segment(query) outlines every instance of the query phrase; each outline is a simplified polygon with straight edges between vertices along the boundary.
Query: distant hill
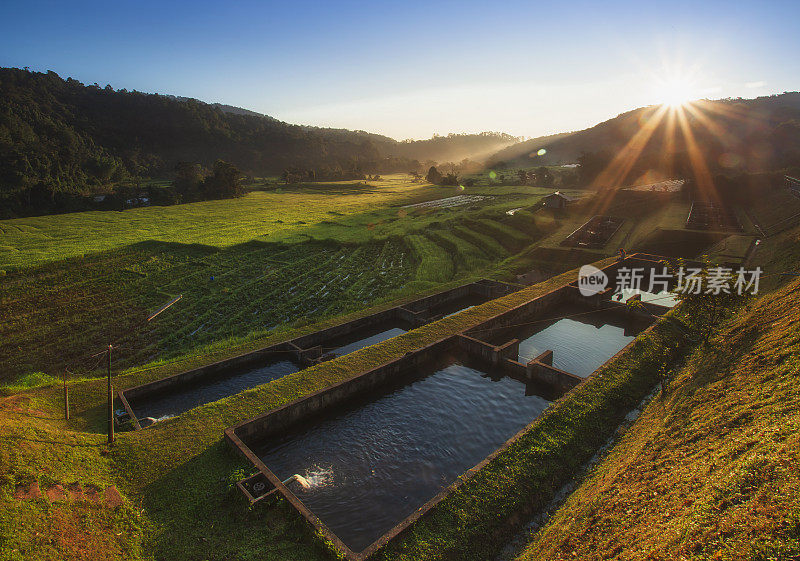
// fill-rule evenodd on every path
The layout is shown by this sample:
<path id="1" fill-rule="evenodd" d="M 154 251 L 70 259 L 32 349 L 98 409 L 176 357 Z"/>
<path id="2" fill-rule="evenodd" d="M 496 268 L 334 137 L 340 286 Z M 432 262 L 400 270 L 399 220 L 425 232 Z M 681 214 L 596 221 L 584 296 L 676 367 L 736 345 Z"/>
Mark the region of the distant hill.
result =
<path id="1" fill-rule="evenodd" d="M 441 136 L 425 141 L 399 142 L 385 136 L 363 132 L 292 125 L 253 111 L 221 104 L 208 104 L 194 99 L 85 85 L 71 78 L 63 79 L 54 72 L 40 73 L 4 67 L 0 71 L 0 216 L 77 210 L 92 195 L 110 193 L 124 184 L 136 184 L 139 178 L 172 176 L 179 162 L 197 163 L 209 169 L 218 158 L 229 162 L 253 176 L 278 175 L 286 170 L 319 178 L 354 178 L 370 173 L 421 170 L 426 160 L 443 161 L 486 156 L 518 139 L 499 133 Z"/>
<path id="2" fill-rule="evenodd" d="M 536 153 L 542 148 L 549 146 L 553 146 L 557 141 L 565 139 L 575 133 L 567 132 L 533 138 L 525 141 L 519 142 L 498 151 L 489 157 L 488 161 L 495 164 L 501 162 L 512 164 L 524 162 L 528 165 L 532 165 L 527 162 L 536 162 L 537 165 L 542 165 L 539 160 L 544 161 L 560 163 L 572 163 L 570 162 L 562 162 L 550 156 L 546 158 L 542 158 Z"/>
<path id="3" fill-rule="evenodd" d="M 594 165 L 601 167 L 608 164 L 614 157 L 630 160 L 630 170 L 619 177 L 618 182 L 630 181 L 639 174 L 655 170 L 668 174 L 692 175 L 693 171 L 690 155 L 690 146 L 712 173 L 773 170 L 798 165 L 800 161 L 800 93 L 793 92 L 753 99 L 731 99 L 696 102 L 686 109 L 673 112 L 662 110 L 660 106 L 651 106 L 630 111 L 582 131 L 533 139 L 500 150 L 489 158 L 488 165 L 504 165 L 508 167 L 525 167 L 574 163 L 587 154 Z M 682 133 L 683 127 L 691 132 L 688 136 Z"/>

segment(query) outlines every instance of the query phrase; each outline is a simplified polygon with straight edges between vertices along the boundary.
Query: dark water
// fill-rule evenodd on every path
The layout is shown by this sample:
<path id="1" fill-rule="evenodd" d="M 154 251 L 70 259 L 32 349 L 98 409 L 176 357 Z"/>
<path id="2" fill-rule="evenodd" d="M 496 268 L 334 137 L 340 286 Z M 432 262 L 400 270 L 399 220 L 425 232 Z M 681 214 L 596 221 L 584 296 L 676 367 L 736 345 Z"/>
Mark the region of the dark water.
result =
<path id="1" fill-rule="evenodd" d="M 510 334 L 507 340 L 513 337 L 520 339 L 519 354 L 518 361 L 526 363 L 548 350 L 554 351 L 553 366 L 579 376 L 586 377 L 608 360 L 634 339 L 637 334 L 647 327 L 648 323 L 616 314 L 606 312 L 578 315 L 568 318 L 535 323 Z M 586 312 L 586 308 L 576 307 L 563 307 L 558 310 L 559 315 L 566 316 Z"/>
<path id="2" fill-rule="evenodd" d="M 130 404 L 138 418 L 151 417 L 159 420 L 174 416 L 204 404 L 212 402 L 295 372 L 299 371 L 300 367 L 295 362 L 288 360 L 274 360 L 264 366 L 225 377 L 199 381 L 188 387 L 182 387 L 154 398 L 147 398 L 140 403 L 136 402 Z"/>
<path id="3" fill-rule="evenodd" d="M 432 365 L 430 375 L 348 407 L 314 424 L 300 428 L 288 435 L 253 448 L 269 468 L 282 480 L 296 473 L 308 478 L 313 487 L 306 492 L 293 482 L 289 488 L 351 549 L 359 552 L 433 497 L 468 469 L 481 461 L 542 412 L 550 402 L 536 395 L 527 395 L 524 384 L 508 378 L 493 380 L 478 370 L 456 363 L 437 369 Z"/>
<path id="4" fill-rule="evenodd" d="M 392 327 L 367 335 L 363 333 L 353 336 L 361 337 L 354 341 L 336 346 L 338 343 L 342 343 L 343 341 L 334 342 L 325 344 L 325 352 L 335 355 L 336 357 L 345 355 L 365 347 L 373 345 L 397 336 L 406 333 L 407 329 L 400 327 Z M 334 348 L 329 350 L 330 346 Z"/>

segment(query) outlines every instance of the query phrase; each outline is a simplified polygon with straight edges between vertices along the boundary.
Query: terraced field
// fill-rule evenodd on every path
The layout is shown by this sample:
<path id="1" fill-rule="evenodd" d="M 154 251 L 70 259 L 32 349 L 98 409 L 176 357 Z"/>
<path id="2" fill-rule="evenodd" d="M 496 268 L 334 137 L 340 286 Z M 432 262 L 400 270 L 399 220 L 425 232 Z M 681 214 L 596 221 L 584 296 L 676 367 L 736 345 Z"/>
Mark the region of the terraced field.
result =
<path id="1" fill-rule="evenodd" d="M 198 243 L 223 248 L 256 239 L 264 240 L 292 234 L 300 227 L 334 221 L 339 217 L 368 212 L 374 209 L 440 198 L 447 195 L 435 186 L 409 183 L 407 176 L 397 175 L 370 184 L 347 182 L 294 186 L 290 189 L 251 192 L 239 199 L 218 200 L 163 207 L 147 207 L 116 211 L 94 211 L 6 220 L 0 221 L 0 270 L 8 270 L 125 246 L 151 240 L 182 243 Z"/>
<path id="2" fill-rule="evenodd" d="M 66 367 L 75 376 L 86 375 L 99 367 L 103 356 L 91 357 L 109 342 L 114 342 L 116 367 L 123 368 L 233 344 L 245 338 L 258 338 L 289 331 L 322 320 L 361 311 L 386 301 L 399 299 L 492 273 L 496 264 L 536 242 L 543 234 L 529 218 L 507 216 L 504 212 L 481 209 L 456 214 L 408 216 L 405 235 L 378 236 L 372 229 L 373 239 L 359 243 L 311 240 L 295 243 L 253 241 L 221 249 L 211 246 L 148 241 L 122 248 L 51 263 L 6 274 L 0 289 L 0 336 L 7 344 L 0 349 L 0 379 L 17 377 L 37 370 L 59 376 Z M 149 313 L 181 293 L 183 299 L 148 325 L 144 320 Z M 402 224 L 391 227 L 402 232 Z"/>

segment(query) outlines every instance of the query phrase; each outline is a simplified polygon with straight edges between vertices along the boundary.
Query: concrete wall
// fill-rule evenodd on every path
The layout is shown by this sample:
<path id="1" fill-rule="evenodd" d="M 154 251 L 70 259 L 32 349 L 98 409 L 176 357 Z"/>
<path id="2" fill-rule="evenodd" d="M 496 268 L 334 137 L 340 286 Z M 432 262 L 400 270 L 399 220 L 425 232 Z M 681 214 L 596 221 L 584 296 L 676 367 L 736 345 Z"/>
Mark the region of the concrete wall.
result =
<path id="1" fill-rule="evenodd" d="M 407 374 L 415 368 L 437 359 L 455 345 L 455 337 L 450 337 L 424 347 L 401 358 L 385 364 L 338 384 L 297 400 L 253 419 L 244 422 L 229 429 L 244 442 L 248 443 L 255 439 L 261 440 L 283 432 L 291 425 L 314 416 L 321 415 L 346 401 L 374 390 Z"/>
<path id="2" fill-rule="evenodd" d="M 292 358 L 302 367 L 307 367 L 319 362 L 323 355 L 322 345 L 329 340 L 344 336 L 358 330 L 395 321 L 405 322 L 414 327 L 418 327 L 429 322 L 428 310 L 438 305 L 444 304 L 468 295 L 481 295 L 491 299 L 517 290 L 520 288 L 506 283 L 486 279 L 464 285 L 413 301 L 404 305 L 379 312 L 341 324 L 330 327 L 249 353 L 118 392 L 122 403 L 138 427 L 131 404 L 152 395 L 169 391 L 184 385 L 193 384 L 202 379 L 221 377 L 265 364 L 278 353 L 284 353 L 287 358 Z"/>
<path id="3" fill-rule="evenodd" d="M 164 393 L 184 385 L 193 385 L 203 380 L 209 380 L 226 376 L 232 371 L 239 371 L 256 368 L 266 364 L 275 359 L 295 359 L 295 354 L 289 350 L 289 346 L 285 343 L 281 343 L 260 350 L 235 357 L 138 386 L 123 390 L 125 396 L 129 402 L 133 403 L 155 393 Z"/>
<path id="4" fill-rule="evenodd" d="M 506 328 L 524 322 L 541 315 L 561 304 L 567 302 L 571 298 L 574 288 L 568 285 L 559 288 L 498 315 L 465 331 L 465 335 L 482 340 L 491 339 Z"/>
<path id="5" fill-rule="evenodd" d="M 377 326 L 393 320 L 400 319 L 396 307 L 380 312 L 341 324 L 317 331 L 291 340 L 291 343 L 301 348 L 305 349 L 321 345 L 326 341 L 346 335 L 357 330 L 373 326 Z"/>

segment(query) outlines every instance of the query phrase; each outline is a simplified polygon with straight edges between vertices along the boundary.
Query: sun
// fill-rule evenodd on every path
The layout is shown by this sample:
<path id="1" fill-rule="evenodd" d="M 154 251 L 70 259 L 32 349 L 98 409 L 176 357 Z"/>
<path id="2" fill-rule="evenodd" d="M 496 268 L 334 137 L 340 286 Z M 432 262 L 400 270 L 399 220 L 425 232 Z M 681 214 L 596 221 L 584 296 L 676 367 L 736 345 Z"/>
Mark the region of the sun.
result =
<path id="1" fill-rule="evenodd" d="M 655 88 L 657 97 L 660 103 L 674 109 L 679 108 L 696 98 L 695 88 L 691 81 L 685 78 L 678 76 L 671 76 L 658 80 Z"/>

